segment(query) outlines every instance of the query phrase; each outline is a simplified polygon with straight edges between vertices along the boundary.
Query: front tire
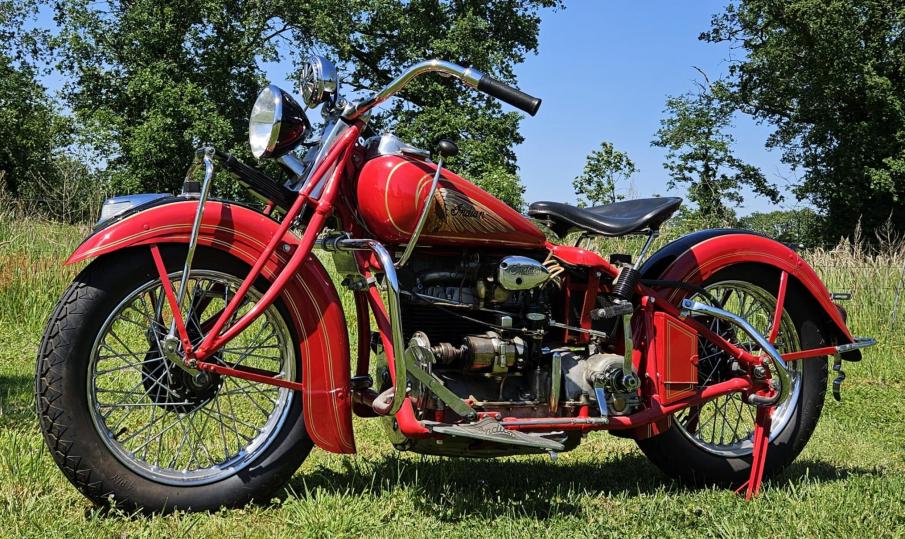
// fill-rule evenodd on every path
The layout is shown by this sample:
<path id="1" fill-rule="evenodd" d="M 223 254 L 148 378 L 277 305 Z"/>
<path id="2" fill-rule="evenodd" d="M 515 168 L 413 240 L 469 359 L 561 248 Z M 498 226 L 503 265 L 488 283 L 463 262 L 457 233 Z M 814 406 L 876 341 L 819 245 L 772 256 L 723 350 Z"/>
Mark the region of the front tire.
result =
<path id="1" fill-rule="evenodd" d="M 169 326 L 169 309 L 162 297 L 160 281 L 147 248 L 134 248 L 102 257 L 84 269 L 64 294 L 47 325 L 39 351 L 36 372 L 36 404 L 44 439 L 58 466 L 77 489 L 98 505 L 112 504 L 129 511 L 168 512 L 175 509 L 208 510 L 265 501 L 288 480 L 313 448 L 302 418 L 300 394 L 287 389 L 214 375 L 192 376 L 164 358 L 159 343 Z M 278 372 L 295 381 L 301 381 L 298 340 L 286 308 L 278 301 L 247 329 L 212 358 L 229 367 L 238 364 Z M 248 272 L 248 267 L 222 251 L 198 247 L 182 311 L 191 313 L 186 324 L 196 344 Z M 161 250 L 174 289 L 178 286 L 185 247 L 165 246 Z M 247 311 L 269 284 L 262 279 L 254 285 L 239 313 Z"/>
<path id="2" fill-rule="evenodd" d="M 690 408 L 674 414 L 671 426 L 664 434 L 637 442 L 640 448 L 650 460 L 669 476 L 691 486 L 738 486 L 748 479 L 752 461 L 752 438 L 755 408 L 745 403 L 737 394 L 711 400 L 696 408 Z M 813 358 L 790 363 L 790 370 L 793 380 L 793 391 L 786 404 L 773 411 L 774 424 L 765 465 L 764 477 L 776 474 L 793 461 L 802 450 L 814 432 L 823 407 L 827 380 L 827 363 L 825 358 Z M 719 301 L 730 290 L 736 290 L 736 300 L 732 300 L 732 291 L 724 301 L 726 310 L 742 315 L 760 332 L 766 333 L 772 320 L 778 285 L 778 276 L 760 266 L 752 264 L 731 266 L 710 277 L 702 286 Z M 781 352 L 825 346 L 820 330 L 820 319 L 810 306 L 806 292 L 790 282 L 787 292 L 780 334 L 775 347 Z M 699 363 L 701 386 L 720 381 L 717 377 L 712 379 L 709 373 L 727 368 L 728 358 L 716 356 L 716 361 Z M 713 352 L 702 342 L 698 357 L 714 359 Z M 711 328 L 727 337 L 732 330 L 724 325 Z M 712 303 L 711 299 L 698 295 L 695 300 Z M 745 344 L 735 332 L 733 341 Z M 757 303 L 762 303 L 760 308 L 751 306 Z"/>

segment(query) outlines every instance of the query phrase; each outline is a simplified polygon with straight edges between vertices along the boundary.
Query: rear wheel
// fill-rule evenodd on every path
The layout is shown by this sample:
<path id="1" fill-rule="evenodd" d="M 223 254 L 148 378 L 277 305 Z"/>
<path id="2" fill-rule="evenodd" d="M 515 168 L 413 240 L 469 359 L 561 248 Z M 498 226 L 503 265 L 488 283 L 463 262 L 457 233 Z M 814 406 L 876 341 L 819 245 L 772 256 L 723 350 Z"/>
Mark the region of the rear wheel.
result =
<path id="1" fill-rule="evenodd" d="M 695 485 L 739 485 L 748 478 L 752 459 L 754 422 L 756 408 L 744 402 L 740 394 L 730 394 L 675 413 L 671 426 L 664 434 L 638 442 L 640 449 L 665 473 L 681 481 Z M 792 390 L 788 399 L 773 410 L 769 449 L 765 465 L 765 475 L 776 473 L 794 460 L 807 443 L 820 417 L 826 388 L 827 364 L 823 357 L 789 362 Z M 692 299 L 717 306 L 746 318 L 760 333 L 767 334 L 771 326 L 778 285 L 776 275 L 752 264 L 727 268 L 712 276 L 702 287 L 709 293 L 696 295 Z M 822 346 L 818 317 L 809 309 L 802 292 L 790 284 L 775 346 L 782 353 Z M 699 386 L 705 387 L 733 377 L 733 358 L 703 340 L 699 345 Z M 702 321 L 715 332 L 744 348 L 755 349 L 749 337 L 724 321 L 701 317 Z"/>
<path id="2" fill-rule="evenodd" d="M 290 477 L 312 448 L 301 414 L 301 400 L 295 391 L 210 373 L 186 371 L 165 358 L 160 345 L 172 318 L 148 251 L 134 249 L 99 259 L 86 268 L 68 289 L 49 322 L 38 356 L 36 390 L 42 433 L 58 465 L 77 488 L 96 503 L 114 502 L 125 509 L 151 512 L 183 509 L 204 510 L 265 500 Z M 242 366 L 280 374 L 285 378 L 300 382 L 297 338 L 285 308 L 277 303 L 211 359 L 225 366 Z M 235 293 L 249 268 L 221 251 L 198 248 L 182 309 L 191 339 L 197 344 Z M 178 287 L 185 250 L 175 246 L 162 250 L 174 289 Z M 249 311 L 268 285 L 262 280 L 254 285 L 236 315 Z"/>

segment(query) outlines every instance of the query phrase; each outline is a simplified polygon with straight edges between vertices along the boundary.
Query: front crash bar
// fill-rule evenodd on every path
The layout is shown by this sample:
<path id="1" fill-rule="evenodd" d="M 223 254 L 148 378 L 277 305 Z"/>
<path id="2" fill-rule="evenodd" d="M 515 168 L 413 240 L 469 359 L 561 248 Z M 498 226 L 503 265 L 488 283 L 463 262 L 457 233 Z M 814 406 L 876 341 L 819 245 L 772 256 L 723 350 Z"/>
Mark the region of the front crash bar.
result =
<path id="1" fill-rule="evenodd" d="M 318 238 L 313 246 L 328 252 L 343 251 L 371 251 L 377 258 L 385 277 L 387 292 L 387 312 L 390 324 L 390 335 L 393 349 L 391 354 L 387 354 L 388 360 L 392 357 L 392 368 L 394 387 L 393 399 L 386 415 L 394 415 L 400 410 L 406 398 L 407 376 L 407 371 L 403 355 L 405 350 L 402 328 L 400 304 L 400 292 L 399 283 L 392 255 L 381 243 L 371 239 L 354 239 L 341 236 L 326 238 Z"/>
<path id="2" fill-rule="evenodd" d="M 769 397 L 753 394 L 749 395 L 748 400 L 750 404 L 761 406 L 773 406 L 785 401 L 791 392 L 791 379 L 787 369 L 787 365 L 780 354 L 764 335 L 760 334 L 748 321 L 737 315 L 722 309 L 688 299 L 683 299 L 681 315 L 685 319 L 693 313 L 704 314 L 733 323 L 754 340 L 754 341 L 769 358 L 772 363 L 772 371 L 775 375 L 776 385 L 774 395 Z"/>

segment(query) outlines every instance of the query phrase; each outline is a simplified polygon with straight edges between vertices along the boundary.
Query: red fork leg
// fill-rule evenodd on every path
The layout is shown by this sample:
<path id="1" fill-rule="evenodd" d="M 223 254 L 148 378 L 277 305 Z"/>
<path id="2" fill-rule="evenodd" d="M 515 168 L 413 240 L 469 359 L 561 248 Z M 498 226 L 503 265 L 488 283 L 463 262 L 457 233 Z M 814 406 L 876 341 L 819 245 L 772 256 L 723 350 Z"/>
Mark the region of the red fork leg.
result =
<path id="1" fill-rule="evenodd" d="M 286 283 L 309 254 L 327 216 L 332 212 L 339 181 L 351 153 L 351 149 L 360 131 L 360 126 L 353 126 L 342 135 L 312 175 L 312 181 L 299 195 L 285 216 L 280 226 L 239 288 L 196 351 L 197 360 L 204 360 L 246 328 L 272 304 L 281 293 Z M 309 195 L 312 187 L 321 181 L 323 176 L 335 162 L 336 167 L 325 185 L 324 192 L 315 205 L 315 211 L 297 248 L 264 295 L 240 318 L 221 335 L 221 331 L 237 310 L 266 263 L 289 230 L 295 218 L 306 203 L 310 202 Z"/>
<path id="2" fill-rule="evenodd" d="M 151 255 L 160 278 L 163 291 L 171 310 L 177 332 L 183 345 L 187 360 L 192 352 L 191 342 L 187 332 L 178 302 L 172 287 L 170 279 L 158 247 L 155 243 L 150 246 Z"/>

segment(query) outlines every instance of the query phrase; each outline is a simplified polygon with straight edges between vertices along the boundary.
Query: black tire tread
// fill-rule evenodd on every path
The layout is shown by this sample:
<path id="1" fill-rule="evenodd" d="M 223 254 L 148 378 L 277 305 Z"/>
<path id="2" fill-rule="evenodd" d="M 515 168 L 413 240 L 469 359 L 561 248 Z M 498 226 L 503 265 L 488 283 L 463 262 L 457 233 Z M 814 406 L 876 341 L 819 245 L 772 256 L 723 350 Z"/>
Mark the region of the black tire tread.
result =
<path id="1" fill-rule="evenodd" d="M 102 481 L 92 481 L 92 468 L 81 466 L 83 459 L 77 456 L 70 456 L 72 442 L 65 439 L 67 425 L 59 419 L 65 412 L 54 404 L 63 395 L 54 388 L 61 381 L 62 375 L 57 370 L 66 357 L 55 353 L 55 345 L 71 328 L 67 328 L 67 321 L 73 320 L 72 316 L 80 314 L 76 308 L 79 302 L 90 295 L 90 287 L 83 281 L 77 280 L 69 286 L 49 320 L 40 345 L 36 373 L 36 401 L 37 411 L 44 439 L 55 461 L 71 483 L 82 493 L 96 503 L 102 503 L 106 493 Z"/>
<path id="2" fill-rule="evenodd" d="M 96 436 L 96 432 L 80 432 L 78 411 L 69 410 L 60 403 L 66 386 L 64 367 L 72 358 L 73 347 L 78 345 L 80 322 L 92 314 L 85 309 L 96 301 L 103 301 L 105 280 L 116 280 L 109 268 L 129 263 L 130 249 L 95 260 L 82 271 L 64 293 L 47 323 L 37 357 L 35 379 L 36 410 L 44 440 L 55 462 L 67 478 L 80 492 L 94 503 L 101 506 L 115 505 L 123 510 L 147 513 L 170 512 L 176 509 L 205 510 L 241 506 L 253 501 L 267 501 L 272 493 L 288 480 L 314 446 L 305 430 L 300 410 L 290 413 L 296 418 L 284 425 L 284 434 L 259 458 L 253 487 L 250 483 L 231 488 L 219 486 L 233 479 L 235 475 L 214 483 L 182 488 L 167 486 L 121 470 L 113 474 L 100 468 L 116 460 L 104 446 L 104 455 L 89 454 L 92 448 L 86 437 Z M 178 491 L 181 497 L 179 502 L 171 502 L 166 493 Z M 142 499 L 119 495 L 125 488 Z M 224 253 L 207 250 L 208 254 L 223 259 Z M 203 258 L 205 250 L 199 248 L 196 259 Z M 134 488 L 137 483 L 143 484 L 141 489 Z"/>
<path id="3" fill-rule="evenodd" d="M 638 441 L 638 446 L 662 472 L 684 484 L 694 487 L 714 485 L 736 487 L 746 480 L 750 471 L 751 456 L 735 458 L 705 454 L 702 450 L 694 446 L 674 426 L 665 432 L 652 438 Z M 826 358 L 802 360 L 802 368 L 809 370 L 803 384 L 811 385 L 813 389 L 802 393 L 797 412 L 791 419 L 786 429 L 792 428 L 789 440 L 779 440 L 785 437 L 785 431 L 770 444 L 764 467 L 764 478 L 774 476 L 791 463 L 801 452 L 815 431 L 825 400 L 828 371 Z M 822 346 L 824 342 L 817 313 L 810 312 L 807 301 L 795 301 L 795 296 L 806 292 L 790 285 L 787 295 L 786 304 L 802 340 L 812 340 L 812 346 Z M 743 276 L 752 269 L 746 265 L 729 268 L 728 273 L 740 271 Z M 760 268 L 760 274 L 755 271 L 752 283 L 762 286 L 757 282 L 769 273 Z M 723 465 L 718 468 L 709 468 L 703 463 L 724 460 Z M 727 270 L 723 270 L 719 278 L 711 278 L 715 281 L 725 279 Z"/>

